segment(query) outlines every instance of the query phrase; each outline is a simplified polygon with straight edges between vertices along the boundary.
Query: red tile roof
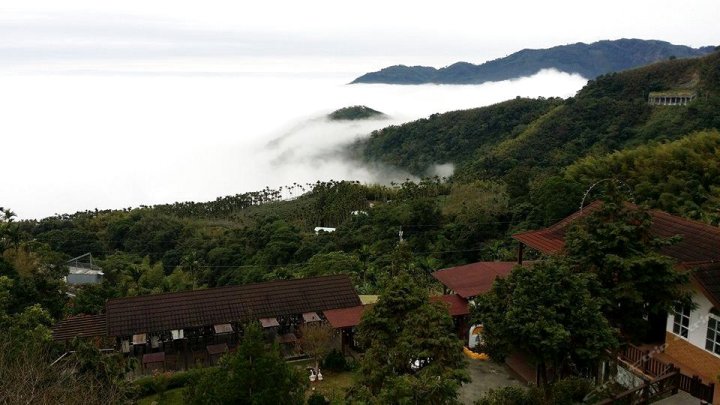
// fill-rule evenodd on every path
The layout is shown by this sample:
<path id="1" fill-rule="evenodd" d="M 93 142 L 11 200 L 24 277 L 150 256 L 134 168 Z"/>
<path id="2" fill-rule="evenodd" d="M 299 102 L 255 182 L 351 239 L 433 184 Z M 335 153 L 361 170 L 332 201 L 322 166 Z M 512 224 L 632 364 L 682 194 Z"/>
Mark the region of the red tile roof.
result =
<path id="1" fill-rule="evenodd" d="M 651 232 L 658 237 L 665 238 L 679 235 L 682 239 L 674 244 L 662 248 L 661 253 L 676 259 L 679 263 L 692 262 L 720 261 L 720 228 L 703 223 L 678 217 L 659 210 L 652 210 L 648 212 L 652 218 Z M 564 248 L 564 237 L 571 223 L 578 219 L 589 215 L 601 206 L 602 201 L 597 201 L 548 228 L 516 234 L 512 237 L 528 246 L 546 254 L 557 254 Z M 634 207 L 631 203 L 627 205 Z"/>
<path id="2" fill-rule="evenodd" d="M 708 297 L 716 306 L 720 306 L 720 228 L 696 221 L 686 219 L 658 210 L 649 210 L 652 220 L 650 231 L 657 237 L 666 238 L 677 236 L 681 238 L 678 242 L 661 248 L 659 252 L 674 259 L 684 268 L 693 269 L 692 276 L 700 285 Z M 528 246 L 546 254 L 558 254 L 564 247 L 564 240 L 565 234 L 571 223 L 576 220 L 587 216 L 601 207 L 602 201 L 597 201 L 548 228 L 516 234 L 512 237 Z M 637 207 L 628 203 L 629 207 Z"/>
<path id="3" fill-rule="evenodd" d="M 367 310 L 375 304 L 361 305 L 355 307 L 335 309 L 324 311 L 324 315 L 333 328 L 344 328 L 353 327 L 359 325 L 363 314 Z M 431 302 L 443 302 L 448 304 L 448 309 L 451 316 L 459 316 L 469 314 L 469 308 L 467 300 L 455 294 L 451 295 L 435 296 L 429 298 Z"/>
<path id="4" fill-rule="evenodd" d="M 584 218 L 601 207 L 602 202 L 596 201 L 587 206 L 581 211 L 576 212 L 555 224 L 547 228 L 539 230 L 520 233 L 511 236 L 515 239 L 528 246 L 546 254 L 555 254 L 560 252 L 564 247 L 564 236 L 571 223 L 580 218 Z"/>
<path id="5" fill-rule="evenodd" d="M 346 274 L 320 277 L 289 280 L 281 280 L 247 285 L 222 287 L 199 290 L 112 299 L 106 302 L 107 332 L 109 336 L 126 336 L 138 333 L 153 332 L 206 326 L 231 322 L 351 307 L 361 305 L 350 279 Z"/>
<path id="6" fill-rule="evenodd" d="M 52 331 L 53 339 L 57 341 L 69 340 L 75 337 L 99 337 L 106 336 L 106 316 L 102 314 L 100 315 L 81 315 L 69 317 L 59 322 L 52 327 Z"/>
<path id="7" fill-rule="evenodd" d="M 460 316 L 469 314 L 469 308 L 468 301 L 456 294 L 447 295 L 437 296 L 430 297 L 431 302 L 442 302 L 448 305 L 448 309 L 451 316 Z"/>
<path id="8" fill-rule="evenodd" d="M 352 307 L 335 309 L 324 311 L 323 314 L 330 324 L 335 328 L 346 328 L 356 326 L 360 323 L 361 318 L 367 306 L 368 305 L 360 305 Z"/>
<path id="9" fill-rule="evenodd" d="M 466 265 L 439 270 L 431 274 L 432 276 L 461 297 L 466 299 L 489 291 L 494 281 L 498 277 L 506 277 L 517 264 L 516 262 L 479 262 Z"/>

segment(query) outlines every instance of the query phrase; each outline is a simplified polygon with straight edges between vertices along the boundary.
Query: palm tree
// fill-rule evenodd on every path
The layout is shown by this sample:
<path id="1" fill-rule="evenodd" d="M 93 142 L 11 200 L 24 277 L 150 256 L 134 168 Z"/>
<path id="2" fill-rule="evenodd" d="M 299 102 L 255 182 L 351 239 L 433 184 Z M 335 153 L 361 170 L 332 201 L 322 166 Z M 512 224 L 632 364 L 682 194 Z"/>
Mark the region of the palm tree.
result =
<path id="1" fill-rule="evenodd" d="M 17 249 L 20 241 L 20 233 L 18 225 L 14 221 L 16 214 L 8 208 L 0 207 L 0 253 L 1 253 L 13 246 Z"/>

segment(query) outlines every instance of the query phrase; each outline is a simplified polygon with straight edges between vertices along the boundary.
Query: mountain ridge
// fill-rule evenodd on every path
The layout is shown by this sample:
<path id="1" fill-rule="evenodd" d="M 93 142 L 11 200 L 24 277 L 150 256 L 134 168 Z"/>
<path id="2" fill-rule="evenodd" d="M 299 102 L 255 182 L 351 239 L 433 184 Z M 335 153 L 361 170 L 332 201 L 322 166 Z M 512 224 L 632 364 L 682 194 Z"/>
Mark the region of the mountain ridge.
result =
<path id="1" fill-rule="evenodd" d="M 386 164 L 423 177 L 434 164 L 452 163 L 456 166 L 455 178 L 465 180 L 515 177 L 527 179 L 533 175 L 553 175 L 579 158 L 606 153 L 651 142 L 673 141 L 693 132 L 720 128 L 720 117 L 715 113 L 720 107 L 720 51 L 703 57 L 671 60 L 617 73 L 606 74 L 590 81 L 576 96 L 566 99 L 515 99 L 484 107 L 432 115 L 427 118 L 374 131 L 369 138 L 361 140 L 350 146 L 350 152 L 365 162 Z M 647 101 L 650 92 L 688 89 L 697 94 L 697 98 L 686 106 L 652 106 Z"/>
<path id="2" fill-rule="evenodd" d="M 683 45 L 675 45 L 665 41 L 622 38 L 617 40 L 603 40 L 588 44 L 580 42 L 543 49 L 523 49 L 510 55 L 475 65 L 468 62 L 457 62 L 445 67 L 437 69 L 433 67 L 397 65 L 384 68 L 379 71 L 367 73 L 353 80 L 350 84 L 367 83 L 400 84 L 480 84 L 486 82 L 499 81 L 532 75 L 544 69 L 555 69 L 563 72 L 579 74 L 589 79 L 608 73 L 625 70 L 672 58 L 685 58 L 702 56 L 713 52 L 714 47 L 710 46 L 695 48 Z"/>

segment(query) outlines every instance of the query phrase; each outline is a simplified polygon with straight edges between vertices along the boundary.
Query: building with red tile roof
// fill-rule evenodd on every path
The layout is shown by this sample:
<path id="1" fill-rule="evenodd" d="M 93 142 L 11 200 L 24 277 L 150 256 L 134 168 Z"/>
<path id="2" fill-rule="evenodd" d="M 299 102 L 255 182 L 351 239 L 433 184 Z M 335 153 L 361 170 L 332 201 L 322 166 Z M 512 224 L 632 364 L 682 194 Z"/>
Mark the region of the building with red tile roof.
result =
<path id="1" fill-rule="evenodd" d="M 658 210 L 650 210 L 651 221 L 650 232 L 658 238 L 680 237 L 678 242 L 660 248 L 660 253 L 676 260 L 678 269 L 682 271 L 690 271 L 691 281 L 690 286 L 696 308 L 682 308 L 676 313 L 669 314 L 665 327 L 664 356 L 670 361 L 691 373 L 700 375 L 708 384 L 715 382 L 720 369 L 720 228 L 704 223 L 687 219 Z M 518 261 L 522 261 L 523 245 L 545 254 L 560 254 L 564 248 L 566 233 L 572 223 L 590 215 L 602 206 L 602 202 L 597 201 L 546 229 L 520 233 L 513 236 L 520 244 Z M 720 386 L 717 386 L 715 397 L 720 401 Z M 629 207 L 636 209 L 635 205 L 627 203 Z"/>
<path id="2" fill-rule="evenodd" d="M 453 291 L 462 298 L 469 299 L 478 295 L 488 292 L 491 288 L 494 281 L 497 277 L 504 277 L 508 275 L 517 264 L 516 262 L 478 262 L 439 270 L 432 273 L 432 276 L 445 286 L 449 290 Z"/>
<path id="3" fill-rule="evenodd" d="M 440 302 L 446 305 L 451 316 L 456 317 L 464 316 L 469 315 L 469 304 L 467 300 L 460 296 L 456 294 L 448 294 L 446 295 L 438 296 L 434 296 L 430 297 L 430 302 Z"/>
<path id="4" fill-rule="evenodd" d="M 666 238 L 677 236 L 681 238 L 678 242 L 661 248 L 661 253 L 677 260 L 678 263 L 704 263 L 720 261 L 720 228 L 703 223 L 676 216 L 660 210 L 649 210 L 652 222 L 650 232 L 657 237 Z M 522 244 L 546 254 L 558 254 L 564 249 L 564 241 L 565 235 L 571 225 L 577 220 L 587 217 L 601 207 L 602 201 L 596 201 L 584 208 L 548 228 L 516 234 L 512 237 Z M 632 204 L 626 203 L 631 207 L 637 207 Z"/>
<path id="5" fill-rule="evenodd" d="M 360 305 L 358 306 L 343 308 L 333 309 L 324 312 L 325 317 L 332 326 L 337 329 L 350 328 L 359 325 L 363 314 L 370 305 Z"/>

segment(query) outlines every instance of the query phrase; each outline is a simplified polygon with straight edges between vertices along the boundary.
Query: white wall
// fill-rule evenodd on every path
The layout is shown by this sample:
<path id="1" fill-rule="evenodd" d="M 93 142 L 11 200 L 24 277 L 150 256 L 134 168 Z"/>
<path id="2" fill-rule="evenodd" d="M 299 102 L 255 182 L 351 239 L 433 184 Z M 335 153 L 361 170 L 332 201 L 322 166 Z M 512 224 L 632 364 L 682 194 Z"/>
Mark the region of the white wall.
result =
<path id="1" fill-rule="evenodd" d="M 690 312 L 690 320 L 687 341 L 708 353 L 711 353 L 705 349 L 705 344 L 707 333 L 707 323 L 709 311 L 713 306 L 707 298 L 702 294 L 694 290 L 692 300 L 698 307 Z M 674 318 L 673 314 L 669 314 L 666 327 L 666 330 L 671 333 L 673 332 L 673 322 Z"/>

